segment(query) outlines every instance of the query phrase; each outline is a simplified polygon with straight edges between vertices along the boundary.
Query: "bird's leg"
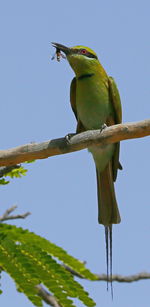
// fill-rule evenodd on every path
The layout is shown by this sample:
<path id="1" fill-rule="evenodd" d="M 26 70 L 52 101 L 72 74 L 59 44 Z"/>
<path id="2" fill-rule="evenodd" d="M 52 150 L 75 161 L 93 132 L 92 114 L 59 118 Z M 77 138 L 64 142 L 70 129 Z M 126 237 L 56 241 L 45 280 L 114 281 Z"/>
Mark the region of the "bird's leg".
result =
<path id="1" fill-rule="evenodd" d="M 104 123 L 100 128 L 100 132 L 101 132 L 107 128 L 107 125 Z"/>
<path id="2" fill-rule="evenodd" d="M 70 144 L 70 139 L 75 135 L 77 134 L 75 133 L 70 133 L 66 135 L 65 138 L 67 143 Z"/>

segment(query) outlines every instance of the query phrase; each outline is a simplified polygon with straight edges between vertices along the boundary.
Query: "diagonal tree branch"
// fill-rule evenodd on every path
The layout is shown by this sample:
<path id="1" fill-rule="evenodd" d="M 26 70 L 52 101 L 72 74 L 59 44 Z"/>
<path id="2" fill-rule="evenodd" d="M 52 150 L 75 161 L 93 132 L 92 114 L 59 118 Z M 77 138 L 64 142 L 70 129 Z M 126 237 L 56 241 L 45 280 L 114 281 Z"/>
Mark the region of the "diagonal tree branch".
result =
<path id="1" fill-rule="evenodd" d="M 94 130 L 88 131 L 75 135 L 71 137 L 55 139 L 40 143 L 35 143 L 23 145 L 18 147 L 6 150 L 0 150 L 0 166 L 14 165 L 19 163 L 36 159 L 42 159 L 57 155 L 68 153 L 84 149 L 93 145 L 104 145 L 124 140 L 144 137 L 150 135 L 150 119 L 144 121 L 121 124 L 108 127 L 102 131 L 100 130 Z"/>
<path id="2" fill-rule="evenodd" d="M 36 286 L 36 287 L 38 290 L 38 294 L 43 300 L 44 301 L 49 305 L 55 307 L 61 307 L 61 305 L 59 305 L 56 299 L 56 298 L 43 288 L 43 286 L 39 284 L 39 285 Z"/>

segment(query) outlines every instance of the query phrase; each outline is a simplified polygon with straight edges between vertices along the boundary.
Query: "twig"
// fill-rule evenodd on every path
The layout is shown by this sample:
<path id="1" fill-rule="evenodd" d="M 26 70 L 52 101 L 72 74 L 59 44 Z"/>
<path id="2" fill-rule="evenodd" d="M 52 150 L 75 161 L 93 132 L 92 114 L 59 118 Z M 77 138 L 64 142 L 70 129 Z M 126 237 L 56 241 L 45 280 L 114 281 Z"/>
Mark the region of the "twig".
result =
<path id="1" fill-rule="evenodd" d="M 14 148 L 6 150 L 0 150 L 0 166 L 5 166 L 17 164 L 19 163 L 36 159 L 42 159 L 47 158 L 51 156 L 69 153 L 72 152 L 84 149 L 93 145 L 104 145 L 124 140 L 144 137 L 150 135 L 150 120 L 144 120 L 144 121 L 128 123 L 111 126 L 102 131 L 100 130 L 94 130 L 88 131 L 75 135 L 68 140 L 68 138 L 63 138 L 55 139 L 40 143 L 36 143 L 24 145 Z"/>
<path id="2" fill-rule="evenodd" d="M 121 282 L 125 282 L 129 283 L 145 279 L 150 279 L 150 273 L 144 272 L 142 272 L 137 274 L 126 276 L 124 276 L 116 274 L 112 275 L 112 276 L 111 280 L 114 281 Z M 74 270 L 68 266 L 64 264 L 62 264 L 63 267 L 73 275 L 78 277 L 82 279 L 86 279 L 82 276 L 84 275 L 79 274 Z M 108 281 L 108 276 L 105 274 L 95 274 L 96 277 L 97 275 L 97 281 Z M 85 263 L 87 262 L 82 262 Z"/>
<path id="3" fill-rule="evenodd" d="M 55 307 L 61 307 L 61 305 L 59 305 L 55 297 L 45 290 L 42 286 L 43 285 L 37 285 L 36 287 L 38 290 L 38 295 L 49 305 Z"/>
<path id="4" fill-rule="evenodd" d="M 73 269 L 67 265 L 63 263 L 62 262 L 62 266 L 73 275 L 82 279 L 84 279 L 83 275 L 81 274 L 80 274 Z M 82 261 L 83 264 L 86 264 L 86 261 Z"/>
<path id="5" fill-rule="evenodd" d="M 14 215 L 10 215 L 17 207 L 18 206 L 14 205 L 13 206 L 6 210 L 2 216 L 0 216 L 0 222 L 2 222 L 8 220 L 19 219 L 23 219 L 30 215 L 32 213 L 28 212 L 27 212 L 23 214 Z"/>
<path id="6" fill-rule="evenodd" d="M 120 282 L 124 282 L 129 283 L 137 281 L 146 279 L 150 279 L 150 273 L 144 272 L 142 272 L 137 274 L 126 276 L 119 275 L 115 274 L 117 275 L 112 275 L 112 281 Z M 96 274 L 98 278 L 99 281 L 107 281 L 107 275 L 105 274 L 100 275 Z"/>

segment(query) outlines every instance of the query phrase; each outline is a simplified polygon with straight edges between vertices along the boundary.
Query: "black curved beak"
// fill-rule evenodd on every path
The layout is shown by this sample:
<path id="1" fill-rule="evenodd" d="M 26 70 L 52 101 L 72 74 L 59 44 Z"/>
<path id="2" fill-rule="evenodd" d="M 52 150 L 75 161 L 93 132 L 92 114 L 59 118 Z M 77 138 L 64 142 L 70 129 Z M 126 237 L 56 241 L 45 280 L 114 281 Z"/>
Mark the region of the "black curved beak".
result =
<path id="1" fill-rule="evenodd" d="M 67 57 L 67 55 L 70 53 L 70 49 L 72 48 L 69 48 L 61 44 L 52 42 L 52 46 L 61 51 L 65 53 Z"/>

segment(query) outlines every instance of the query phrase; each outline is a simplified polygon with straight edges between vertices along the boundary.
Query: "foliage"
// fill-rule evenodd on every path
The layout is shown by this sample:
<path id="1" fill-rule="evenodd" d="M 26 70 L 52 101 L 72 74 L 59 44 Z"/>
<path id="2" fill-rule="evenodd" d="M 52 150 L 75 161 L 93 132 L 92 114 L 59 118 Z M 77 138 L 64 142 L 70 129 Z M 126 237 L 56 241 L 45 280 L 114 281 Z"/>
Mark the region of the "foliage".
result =
<path id="1" fill-rule="evenodd" d="M 26 175 L 27 171 L 28 170 L 24 169 L 25 168 L 21 166 L 18 168 L 14 169 L 6 174 L 6 176 L 9 176 L 11 178 L 20 178 L 25 175 Z"/>
<path id="2" fill-rule="evenodd" d="M 97 280 L 96 276 L 86 269 L 83 263 L 71 256 L 63 249 L 43 238 L 27 230 L 10 225 L 0 223 L 0 265 L 14 280 L 17 286 L 17 290 L 24 293 L 35 306 L 42 306 L 42 299 L 38 294 L 38 289 L 35 287 L 39 284 L 42 284 L 48 288 L 50 292 L 54 295 L 58 302 L 63 307 L 71 307 L 75 306 L 70 298 L 78 298 L 85 304 L 83 305 L 90 307 L 95 306 L 95 302 L 88 296 L 88 294 L 78 282 L 74 280 L 73 275 L 60 264 L 60 261 L 78 273 L 84 278 L 91 280 Z"/>
<path id="3" fill-rule="evenodd" d="M 3 179 L 0 179 L 0 185 L 5 185 L 9 183 L 9 180 L 8 182 L 5 178 L 1 178 Z"/>
<path id="4" fill-rule="evenodd" d="M 0 179 L 0 185 L 5 185 L 9 183 L 11 182 L 7 180 L 4 178 L 8 176 L 11 178 L 20 178 L 25 175 L 26 175 L 27 171 L 25 168 L 20 165 L 13 165 L 15 166 L 5 167 L 0 167 L 0 177 L 3 179 Z"/>

